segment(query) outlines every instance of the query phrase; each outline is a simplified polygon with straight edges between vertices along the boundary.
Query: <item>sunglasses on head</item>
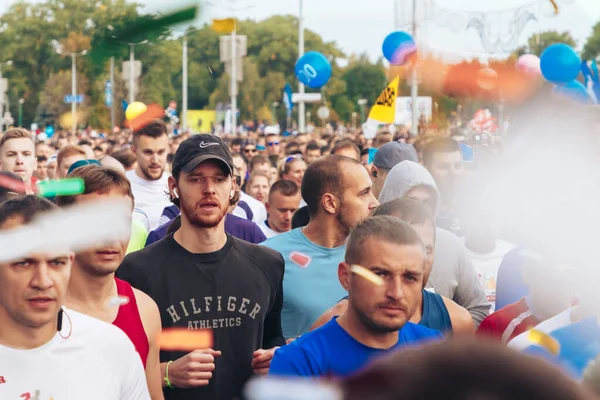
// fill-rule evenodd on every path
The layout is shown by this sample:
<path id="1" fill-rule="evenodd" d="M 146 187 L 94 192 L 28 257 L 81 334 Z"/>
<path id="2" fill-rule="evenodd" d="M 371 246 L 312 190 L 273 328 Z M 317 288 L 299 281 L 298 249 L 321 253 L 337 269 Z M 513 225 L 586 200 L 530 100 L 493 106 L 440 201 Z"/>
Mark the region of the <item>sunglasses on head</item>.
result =
<path id="1" fill-rule="evenodd" d="M 292 155 L 286 158 L 285 163 L 288 163 L 296 159 L 303 159 L 303 156 L 299 154 L 294 154 L 296 155 Z"/>
<path id="2" fill-rule="evenodd" d="M 267 145 L 270 147 L 274 146 L 279 145 L 279 141 L 274 141 L 272 142 L 267 142 Z"/>

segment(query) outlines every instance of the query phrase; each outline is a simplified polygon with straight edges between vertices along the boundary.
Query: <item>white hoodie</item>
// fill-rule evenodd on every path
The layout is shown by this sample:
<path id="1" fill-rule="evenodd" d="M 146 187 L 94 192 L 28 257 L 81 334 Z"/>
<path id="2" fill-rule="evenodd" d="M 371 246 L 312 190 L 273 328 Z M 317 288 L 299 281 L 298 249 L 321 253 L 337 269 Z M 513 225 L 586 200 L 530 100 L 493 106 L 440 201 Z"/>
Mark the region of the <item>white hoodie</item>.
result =
<path id="1" fill-rule="evenodd" d="M 466 254 L 465 248 L 458 237 L 452 233 L 436 227 L 436 239 L 434 265 L 426 287 L 434 289 L 436 293 L 451 299 L 461 306 L 469 310 L 477 327 L 488 314 L 490 307 L 471 261 Z M 405 197 L 415 186 L 426 186 L 433 195 L 435 212 L 437 212 L 440 196 L 434 180 L 430 173 L 423 166 L 411 161 L 403 161 L 392 168 L 386 179 L 378 200 L 382 203 Z"/>

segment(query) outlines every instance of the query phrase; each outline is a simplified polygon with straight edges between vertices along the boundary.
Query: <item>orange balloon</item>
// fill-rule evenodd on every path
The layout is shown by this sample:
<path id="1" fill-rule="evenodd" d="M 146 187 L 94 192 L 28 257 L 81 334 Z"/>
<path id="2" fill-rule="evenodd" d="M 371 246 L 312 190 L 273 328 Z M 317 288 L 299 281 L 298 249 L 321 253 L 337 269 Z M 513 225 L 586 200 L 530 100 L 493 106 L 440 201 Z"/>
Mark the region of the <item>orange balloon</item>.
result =
<path id="1" fill-rule="evenodd" d="M 498 73 L 494 70 L 490 68 L 484 68 L 479 70 L 477 74 L 477 83 L 479 87 L 485 90 L 492 90 L 497 87 L 498 79 Z"/>

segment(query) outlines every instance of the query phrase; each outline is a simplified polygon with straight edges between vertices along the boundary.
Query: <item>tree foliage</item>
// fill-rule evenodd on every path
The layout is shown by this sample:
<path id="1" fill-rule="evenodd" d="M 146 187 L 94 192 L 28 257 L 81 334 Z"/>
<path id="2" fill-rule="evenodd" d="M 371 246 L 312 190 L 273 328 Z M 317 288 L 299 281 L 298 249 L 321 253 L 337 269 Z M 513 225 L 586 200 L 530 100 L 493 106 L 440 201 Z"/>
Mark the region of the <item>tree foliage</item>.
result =
<path id="1" fill-rule="evenodd" d="M 86 96 L 86 103 L 79 106 L 86 118 L 85 123 L 106 128 L 110 125 L 110 111 L 105 105 L 104 85 L 109 78 L 108 58 L 115 57 L 115 81 L 113 85 L 118 120 L 122 121 L 121 99 L 127 100 L 127 89 L 122 77 L 122 62 L 129 60 L 130 43 L 148 40 L 146 44 L 135 46 L 135 59 L 142 62 L 142 75 L 138 82 L 137 100 L 165 105 L 172 100 L 182 103 L 182 37 L 165 27 L 140 36 L 126 30 L 135 23 L 146 23 L 154 16 L 140 16 L 137 4 L 124 0 L 20 0 L 0 16 L 0 62 L 13 61 L 12 66 L 3 66 L 2 73 L 9 81 L 10 111 L 16 115 L 19 98 L 25 99 L 23 123 L 56 124 L 59 116 L 68 111 L 70 107 L 63 102 L 64 95 L 71 93 L 70 80 L 71 58 L 68 53 L 89 50 L 88 55 L 77 56 L 78 92 Z M 281 102 L 282 90 L 287 81 L 295 90 L 298 84 L 294 69 L 298 54 L 298 19 L 293 16 L 274 16 L 262 21 L 239 21 L 239 34 L 247 36 L 247 55 L 243 61 L 244 80 L 239 86 L 238 102 L 242 119 L 270 119 L 272 102 Z M 326 42 L 315 32 L 305 30 L 305 49 L 322 52 L 329 58 L 333 68 L 331 80 L 321 91 L 327 105 L 332 108 L 332 114 L 348 122 L 353 112 L 359 112 L 358 99 L 366 98 L 371 104 L 387 84 L 388 78 L 381 59 L 374 63 L 365 55 L 346 55 L 334 42 Z M 229 104 L 229 80 L 219 56 L 220 35 L 206 26 L 188 32 L 188 105 L 190 109 L 213 109 L 220 103 Z M 527 53 L 540 54 L 550 44 L 559 42 L 576 46 L 570 33 L 549 31 L 531 37 L 527 45 L 517 50 L 512 57 Z M 431 93 L 441 109 L 454 107 L 457 103 L 450 97 L 463 98 L 472 94 L 473 89 L 460 82 L 448 82 L 443 89 L 446 96 Z M 584 58 L 595 58 L 600 52 L 600 24 L 597 24 L 583 51 Z M 463 63 L 453 67 L 457 76 L 474 73 L 481 65 L 477 63 Z M 58 54 L 52 44 L 53 39 L 62 45 L 64 54 Z M 285 120 L 284 106 L 277 109 L 277 120 Z M 314 116 L 319 104 L 311 104 L 306 107 Z M 338 59 L 347 59 L 346 67 L 338 67 Z M 402 80 L 400 88 L 404 93 L 407 82 Z"/>
<path id="2" fill-rule="evenodd" d="M 530 37 L 526 46 L 519 47 L 514 53 L 517 57 L 526 54 L 533 54 L 541 57 L 542 52 L 550 45 L 558 43 L 563 43 L 576 48 L 577 43 L 570 33 L 568 32 L 546 31 L 538 34 L 535 34 Z"/>

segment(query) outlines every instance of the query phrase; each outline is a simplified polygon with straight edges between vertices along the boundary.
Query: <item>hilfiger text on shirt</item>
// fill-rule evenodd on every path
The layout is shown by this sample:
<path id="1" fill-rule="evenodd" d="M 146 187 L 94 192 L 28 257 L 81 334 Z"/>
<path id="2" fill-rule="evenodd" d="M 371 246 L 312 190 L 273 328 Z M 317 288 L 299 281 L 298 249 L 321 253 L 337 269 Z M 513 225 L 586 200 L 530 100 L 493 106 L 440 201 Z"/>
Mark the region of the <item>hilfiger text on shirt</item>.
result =
<path id="1" fill-rule="evenodd" d="M 233 296 L 207 296 L 205 297 L 195 298 L 179 301 L 179 303 L 174 305 L 170 305 L 166 310 L 171 318 L 173 323 L 177 323 L 183 319 L 187 321 L 189 329 L 212 329 L 236 327 L 242 325 L 242 315 L 255 320 L 262 309 L 261 305 L 246 298 Z M 190 320 L 196 316 L 201 316 L 204 314 L 211 314 L 204 316 L 210 318 L 204 319 Z M 215 315 L 215 313 L 220 313 L 223 315 Z"/>

